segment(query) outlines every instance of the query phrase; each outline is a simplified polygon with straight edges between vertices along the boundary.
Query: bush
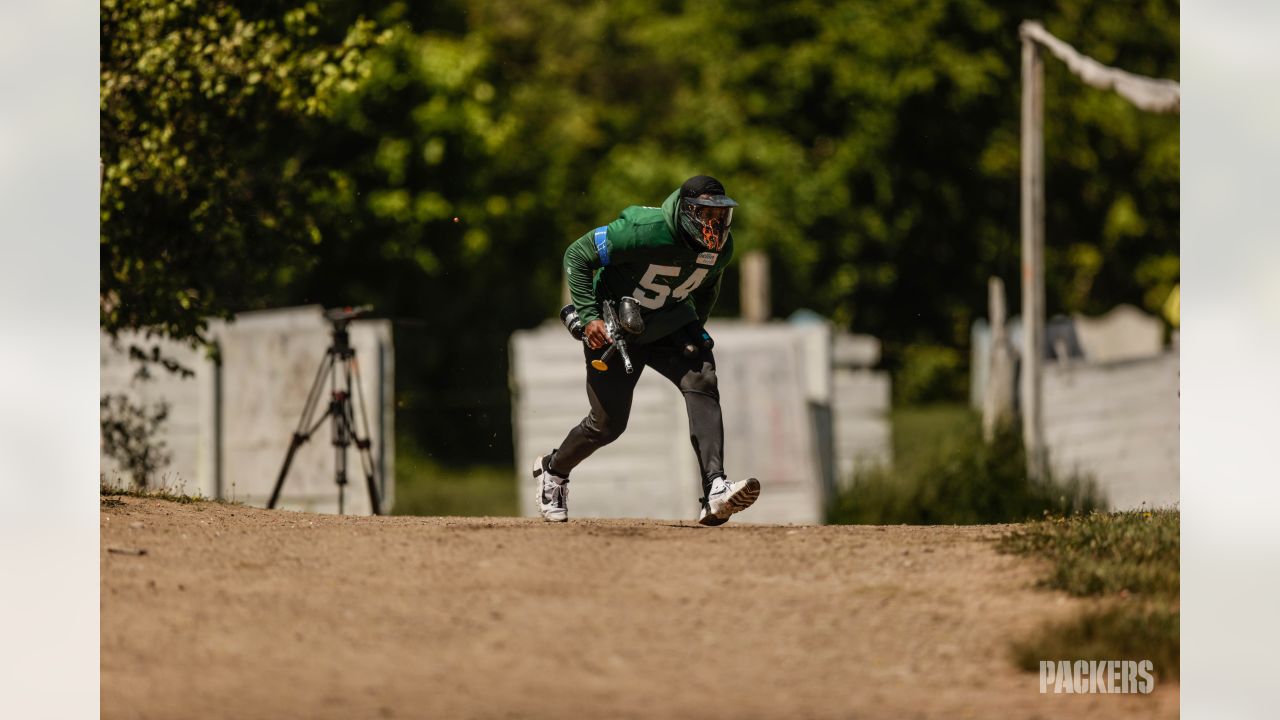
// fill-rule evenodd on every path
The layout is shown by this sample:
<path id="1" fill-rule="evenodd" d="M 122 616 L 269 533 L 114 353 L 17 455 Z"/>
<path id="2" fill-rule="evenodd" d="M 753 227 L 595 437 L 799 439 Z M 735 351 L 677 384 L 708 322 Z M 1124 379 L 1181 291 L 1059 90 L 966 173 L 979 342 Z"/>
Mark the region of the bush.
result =
<path id="1" fill-rule="evenodd" d="M 100 398 L 100 426 L 102 454 L 118 462 L 136 487 L 144 489 L 150 486 L 154 477 L 171 462 L 172 455 L 161 436 L 161 430 L 168 416 L 169 408 L 168 403 L 160 402 L 150 407 L 135 404 L 124 394 L 107 394 Z"/>
<path id="2" fill-rule="evenodd" d="M 829 513 L 829 522 L 845 524 L 969 524 L 1015 522 L 1042 517 L 1046 512 L 1061 514 L 1091 510 L 1103 504 L 1092 482 L 1075 476 L 1062 480 L 1052 477 L 1033 482 L 1027 476 L 1025 458 L 1019 433 L 1011 428 L 1003 428 L 989 445 L 982 440 L 978 416 L 965 412 L 962 426 L 952 430 L 948 441 L 935 443 L 929 451 L 924 443 L 912 443 L 927 457 L 896 457 L 893 468 L 876 467 L 858 469 L 848 489 L 838 495 Z"/>

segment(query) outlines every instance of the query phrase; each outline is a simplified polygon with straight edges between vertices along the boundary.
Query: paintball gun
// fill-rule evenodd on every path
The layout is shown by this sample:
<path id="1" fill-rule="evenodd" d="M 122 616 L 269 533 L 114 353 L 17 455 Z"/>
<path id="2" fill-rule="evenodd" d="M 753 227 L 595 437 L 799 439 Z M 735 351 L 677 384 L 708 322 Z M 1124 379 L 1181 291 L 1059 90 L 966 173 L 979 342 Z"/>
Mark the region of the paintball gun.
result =
<path id="1" fill-rule="evenodd" d="M 601 357 L 591 361 L 591 367 L 602 372 L 608 370 L 608 360 L 616 352 L 622 356 L 625 369 L 628 374 L 632 374 L 634 370 L 627 348 L 627 337 L 637 335 L 643 332 L 645 324 L 640 311 L 640 307 L 635 298 L 628 296 L 618 301 L 616 311 L 614 301 L 606 300 L 602 301 L 602 316 L 611 344 Z M 585 342 L 583 326 L 574 305 L 570 304 L 564 307 L 560 313 L 561 321 L 575 339 Z"/>

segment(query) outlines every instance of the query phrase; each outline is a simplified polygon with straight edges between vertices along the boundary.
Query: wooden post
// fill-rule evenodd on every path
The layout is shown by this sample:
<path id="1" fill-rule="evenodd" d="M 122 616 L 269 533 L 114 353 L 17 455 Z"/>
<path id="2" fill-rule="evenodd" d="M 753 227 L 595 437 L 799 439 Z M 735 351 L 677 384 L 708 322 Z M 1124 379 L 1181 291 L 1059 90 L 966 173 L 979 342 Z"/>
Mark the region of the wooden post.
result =
<path id="1" fill-rule="evenodd" d="M 1029 477 L 1036 480 L 1044 476 L 1046 455 L 1043 441 L 1042 376 L 1045 316 L 1044 269 L 1043 256 L 1045 227 L 1044 212 L 1045 186 L 1043 140 L 1043 62 L 1038 46 L 1027 31 L 1025 22 L 1020 32 L 1022 47 L 1021 158 L 1022 334 L 1021 388 L 1023 435 Z"/>
<path id="2" fill-rule="evenodd" d="M 752 250 L 743 254 L 741 264 L 740 304 L 743 319 L 749 322 L 763 323 L 769 321 L 771 313 L 770 282 L 770 270 L 768 256 L 761 250 Z"/>

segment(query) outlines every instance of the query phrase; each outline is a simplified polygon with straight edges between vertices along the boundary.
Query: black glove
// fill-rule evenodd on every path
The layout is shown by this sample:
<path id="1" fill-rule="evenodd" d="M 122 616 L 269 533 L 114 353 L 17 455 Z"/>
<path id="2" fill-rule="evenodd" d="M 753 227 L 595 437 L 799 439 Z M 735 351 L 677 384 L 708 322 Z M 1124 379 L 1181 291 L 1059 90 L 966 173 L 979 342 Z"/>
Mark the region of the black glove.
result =
<path id="1" fill-rule="evenodd" d="M 703 350 L 710 351 L 714 346 L 714 341 L 700 323 L 691 323 L 683 328 L 686 336 L 682 345 L 683 356 L 690 361 L 698 358 Z"/>

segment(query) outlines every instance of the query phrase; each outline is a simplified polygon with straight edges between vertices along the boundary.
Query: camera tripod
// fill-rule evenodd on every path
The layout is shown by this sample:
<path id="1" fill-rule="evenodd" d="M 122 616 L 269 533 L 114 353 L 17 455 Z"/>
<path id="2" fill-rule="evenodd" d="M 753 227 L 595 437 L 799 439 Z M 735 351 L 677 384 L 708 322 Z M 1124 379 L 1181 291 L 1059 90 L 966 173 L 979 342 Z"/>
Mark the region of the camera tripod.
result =
<path id="1" fill-rule="evenodd" d="M 267 508 L 275 508 L 289 469 L 298 448 L 309 440 L 327 418 L 331 420 L 332 444 L 335 449 L 335 481 L 338 487 L 338 514 L 344 514 L 345 489 L 347 482 L 347 448 L 354 443 L 358 450 L 365 475 L 372 510 L 375 515 L 382 515 L 380 495 L 375 476 L 376 467 L 371 450 L 371 443 L 355 349 L 351 347 L 347 327 L 351 320 L 371 310 L 370 305 L 354 308 L 337 308 L 326 311 L 325 316 L 333 325 L 332 340 L 313 382 L 298 425 L 294 433 Z M 330 390 L 330 400 L 326 411 L 313 424 L 313 418 L 323 392 L 326 374 Z M 358 408 L 363 438 L 357 433 L 355 412 Z M 353 375 L 358 404 L 352 402 Z"/>

